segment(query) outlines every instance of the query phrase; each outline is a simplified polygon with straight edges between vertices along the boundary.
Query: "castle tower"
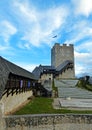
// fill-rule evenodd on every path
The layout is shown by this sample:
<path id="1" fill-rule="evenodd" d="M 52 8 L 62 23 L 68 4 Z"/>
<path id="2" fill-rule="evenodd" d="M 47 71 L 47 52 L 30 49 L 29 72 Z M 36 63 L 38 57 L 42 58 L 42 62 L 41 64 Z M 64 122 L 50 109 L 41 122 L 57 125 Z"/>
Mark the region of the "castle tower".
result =
<path id="1" fill-rule="evenodd" d="M 61 64 L 62 64 L 66 61 L 72 61 L 73 65 L 74 66 L 74 48 L 73 44 L 68 44 L 70 45 L 63 44 L 62 46 L 58 43 L 56 43 L 51 50 L 51 65 L 55 67 L 56 68 Z M 72 76 L 71 74 L 70 78 L 74 78 L 75 76 L 75 70 L 73 66 L 73 70 L 72 68 L 71 72 Z"/>

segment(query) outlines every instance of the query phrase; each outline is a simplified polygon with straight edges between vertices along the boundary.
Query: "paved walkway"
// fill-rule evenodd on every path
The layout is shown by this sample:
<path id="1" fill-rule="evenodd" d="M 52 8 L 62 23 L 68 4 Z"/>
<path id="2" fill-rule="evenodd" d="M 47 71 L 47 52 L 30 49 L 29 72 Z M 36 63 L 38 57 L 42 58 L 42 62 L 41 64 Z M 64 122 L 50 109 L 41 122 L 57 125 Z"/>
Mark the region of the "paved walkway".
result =
<path id="1" fill-rule="evenodd" d="M 76 87 L 75 86 L 77 82 L 76 80 L 64 80 L 60 81 L 55 81 L 55 84 L 58 88 L 59 94 L 59 98 L 55 98 L 54 100 L 53 107 L 56 109 L 66 108 L 69 109 L 77 109 L 88 110 L 92 110 L 92 92 L 88 91 L 87 90 Z"/>
<path id="2" fill-rule="evenodd" d="M 53 107 L 56 109 L 66 108 L 69 109 L 73 109 L 76 110 L 74 109 L 79 110 L 92 110 L 92 99 L 72 99 L 68 98 L 68 99 L 59 98 L 55 98 L 54 100 Z"/>
<path id="3" fill-rule="evenodd" d="M 58 94 L 60 98 L 66 98 L 70 97 L 72 98 L 87 99 L 92 99 L 92 92 L 90 91 L 88 91 L 84 89 L 79 88 L 75 86 L 78 80 L 63 80 L 61 81 L 55 81 L 55 86 L 59 87 L 58 88 Z"/>

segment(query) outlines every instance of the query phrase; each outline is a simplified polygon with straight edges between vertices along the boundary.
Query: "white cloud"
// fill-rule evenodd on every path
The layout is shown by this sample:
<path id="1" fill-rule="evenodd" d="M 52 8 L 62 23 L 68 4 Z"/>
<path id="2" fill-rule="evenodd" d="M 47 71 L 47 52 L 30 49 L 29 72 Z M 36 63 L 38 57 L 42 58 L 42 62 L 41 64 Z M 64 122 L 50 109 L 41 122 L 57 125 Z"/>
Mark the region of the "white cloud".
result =
<path id="1" fill-rule="evenodd" d="M 21 63 L 19 62 L 15 64 L 31 72 L 33 71 L 36 66 L 38 66 L 38 64 L 34 64 L 30 63 L 30 64 L 23 62 L 25 63 Z"/>
<path id="2" fill-rule="evenodd" d="M 69 33 L 69 36 L 66 41 L 66 43 L 70 43 L 75 44 L 74 49 L 75 47 L 75 67 L 76 75 L 89 74 L 91 75 L 92 73 L 92 66 L 91 68 L 92 62 L 92 37 L 91 39 L 92 35 L 92 27 L 91 23 L 85 20 L 86 21 L 81 20 L 83 21 L 78 20 L 77 22 L 75 21 L 74 25 L 70 27 L 69 31 L 68 29 Z"/>
<path id="3" fill-rule="evenodd" d="M 82 46 L 86 48 L 87 50 L 90 46 L 91 49 L 91 47 L 89 44 L 87 47 L 85 43 L 84 46 L 83 45 L 81 45 L 77 47 L 76 46 L 75 55 L 75 65 L 76 75 L 83 74 L 88 74 L 92 75 L 92 65 L 91 67 L 92 63 L 92 52 L 91 51 L 89 52 L 83 52 L 80 50 L 84 48 L 81 48 Z"/>
<path id="4" fill-rule="evenodd" d="M 83 66 L 79 64 L 75 64 L 75 72 L 76 76 L 81 75 L 84 71 L 84 67 Z"/>
<path id="5" fill-rule="evenodd" d="M 54 7 L 47 10 L 42 11 L 42 12 L 37 10 L 33 5 L 28 3 L 28 1 L 24 2 L 19 2 L 14 1 L 14 5 L 13 5 L 15 12 L 14 10 L 14 14 L 16 18 L 19 25 L 19 32 L 23 33 L 22 34 L 21 40 L 26 41 L 26 42 L 31 44 L 35 46 L 38 46 L 43 43 L 51 44 L 51 43 L 54 39 L 51 37 L 54 31 L 56 34 L 62 26 L 65 21 L 67 14 L 68 16 L 68 12 L 66 8 L 67 7 L 62 6 Z"/>
<path id="6" fill-rule="evenodd" d="M 92 54 L 92 43 L 89 39 L 89 41 L 85 41 L 76 47 L 76 50 L 82 52 L 83 51 L 88 52 L 89 56 Z"/>
<path id="7" fill-rule="evenodd" d="M 75 52 L 75 57 L 76 63 L 78 63 L 83 66 L 84 70 L 87 71 L 91 69 L 91 71 L 88 72 L 92 73 L 92 48 L 91 45 L 92 47 L 92 42 L 85 42 L 81 44 L 77 46 L 76 45 Z"/>
<path id="8" fill-rule="evenodd" d="M 14 13 L 15 13 L 16 17 L 17 15 L 19 19 L 20 17 L 19 21 L 21 19 L 22 20 L 21 23 L 22 25 L 22 21 L 23 23 L 27 21 L 28 23 L 28 21 L 31 22 L 36 22 L 37 20 L 37 13 L 35 9 L 35 7 L 31 6 L 30 5 L 28 2 L 29 1 L 25 1 L 19 2 L 18 0 L 16 1 L 15 1 L 12 3 L 14 8 L 17 9 Z"/>
<path id="9" fill-rule="evenodd" d="M 81 14 L 87 16 L 89 16 L 92 12 L 92 0 L 72 0 L 73 3 L 75 7 L 75 10 L 76 14 Z"/>
<path id="10" fill-rule="evenodd" d="M 90 53 L 77 52 L 75 50 L 75 58 L 78 63 L 80 62 L 81 64 L 85 64 L 90 57 L 91 57 Z"/>
<path id="11" fill-rule="evenodd" d="M 75 51 L 75 56 L 77 59 L 81 59 L 86 58 L 89 56 L 91 55 L 89 53 L 85 53 L 81 52 L 80 53 Z"/>
<path id="12" fill-rule="evenodd" d="M 5 20 L 3 21 L 1 21 L 0 24 L 0 37 L 2 37 L 6 43 L 7 42 L 8 42 L 12 35 L 14 35 L 17 31 L 17 30 L 9 21 Z"/>
<path id="13" fill-rule="evenodd" d="M 31 43 L 25 43 L 23 46 L 23 43 L 19 42 L 18 45 L 18 47 L 22 49 L 26 49 L 30 50 L 31 45 L 29 44 Z"/>
<path id="14" fill-rule="evenodd" d="M 71 27 L 69 25 L 70 29 L 68 29 L 69 36 L 65 42 L 67 43 L 71 43 L 74 44 L 78 42 L 80 42 L 80 40 L 87 38 L 85 37 L 90 37 L 88 38 L 92 37 L 92 24 L 86 20 L 78 20 L 77 22 L 75 21 Z"/>
<path id="15" fill-rule="evenodd" d="M 76 69 L 75 70 L 76 77 L 77 75 L 78 77 L 87 75 L 92 76 L 92 67 L 87 66 L 87 67 L 82 65 L 79 63 L 78 65 L 78 62 L 75 66 Z"/>
<path id="16" fill-rule="evenodd" d="M 8 47 L 7 45 L 3 46 L 5 45 L 0 45 L 0 51 L 5 51 L 9 48 Z"/>

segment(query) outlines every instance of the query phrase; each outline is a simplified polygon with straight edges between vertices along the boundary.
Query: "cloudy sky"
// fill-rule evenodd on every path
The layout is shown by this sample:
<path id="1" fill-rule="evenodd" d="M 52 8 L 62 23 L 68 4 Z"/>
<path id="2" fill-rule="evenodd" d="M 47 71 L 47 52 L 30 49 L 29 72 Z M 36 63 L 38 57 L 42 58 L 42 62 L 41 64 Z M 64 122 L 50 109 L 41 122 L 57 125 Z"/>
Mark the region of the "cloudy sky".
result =
<path id="1" fill-rule="evenodd" d="M 50 65 L 51 59 L 51 54 L 50 54 L 52 46 L 56 43 L 61 43 L 61 45 L 64 43 L 70 44 L 74 44 L 75 62 L 76 76 L 79 75 L 87 74 L 92 75 L 92 0 L 0 0 L 0 56 L 1 56 L 14 63 L 30 71 L 31 71 L 37 66 L 40 64 L 45 65 Z M 56 34 L 57 38 L 53 38 Z"/>

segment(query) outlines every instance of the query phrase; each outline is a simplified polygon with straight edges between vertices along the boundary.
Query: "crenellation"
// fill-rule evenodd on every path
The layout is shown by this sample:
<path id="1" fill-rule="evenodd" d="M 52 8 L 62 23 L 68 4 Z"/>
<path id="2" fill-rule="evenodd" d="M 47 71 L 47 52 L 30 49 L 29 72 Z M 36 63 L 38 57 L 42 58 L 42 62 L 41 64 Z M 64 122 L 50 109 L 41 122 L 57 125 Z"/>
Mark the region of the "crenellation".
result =
<path id="1" fill-rule="evenodd" d="M 64 43 L 61 45 L 58 43 L 56 43 L 53 47 L 51 51 L 51 65 L 55 67 L 56 68 L 61 64 L 62 64 L 66 61 L 72 61 L 73 65 L 74 63 L 74 48 L 73 44 L 66 45 L 68 44 Z M 69 74 L 67 71 L 67 75 L 65 74 L 63 75 L 66 75 L 66 78 L 69 78 L 69 75 L 72 74 L 70 78 L 74 78 L 75 76 L 75 66 L 74 69 L 71 70 L 71 73 L 69 69 Z M 65 76 L 64 77 L 65 79 Z"/>
<path id="2" fill-rule="evenodd" d="M 73 47 L 75 45 L 72 44 L 70 44 L 68 45 Z"/>
<path id="3" fill-rule="evenodd" d="M 68 45 L 64 43 L 62 46 L 66 47 Z"/>

